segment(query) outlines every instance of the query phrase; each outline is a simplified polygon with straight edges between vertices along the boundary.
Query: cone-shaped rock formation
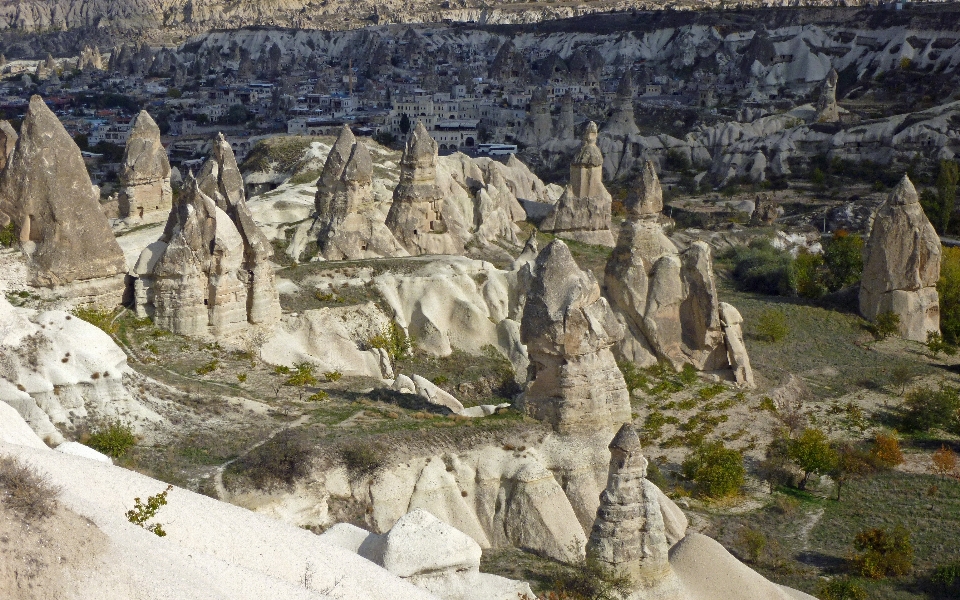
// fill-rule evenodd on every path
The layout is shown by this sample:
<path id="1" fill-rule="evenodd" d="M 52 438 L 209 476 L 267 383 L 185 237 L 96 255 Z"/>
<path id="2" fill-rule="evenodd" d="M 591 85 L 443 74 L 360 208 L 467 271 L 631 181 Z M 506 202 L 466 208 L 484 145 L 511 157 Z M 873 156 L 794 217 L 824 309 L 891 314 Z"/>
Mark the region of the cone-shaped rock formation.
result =
<path id="1" fill-rule="evenodd" d="M 617 321 L 592 274 L 579 268 L 566 245 L 561 240 L 554 240 L 540 252 L 535 261 L 521 268 L 521 288 L 526 291 L 520 334 L 530 356 L 529 385 L 523 399 L 526 412 L 535 418 L 548 422 L 559 432 L 581 431 L 594 432 L 610 428 L 630 418 L 629 393 L 610 348 L 623 338 L 623 328 Z"/>
<path id="2" fill-rule="evenodd" d="M 167 216 L 172 208 L 171 169 L 166 152 L 161 143 L 159 128 L 151 116 L 145 111 L 141 111 L 133 124 L 119 175 L 121 186 L 119 197 L 119 210 L 121 218 L 148 221 L 161 220 Z"/>
<path id="3" fill-rule="evenodd" d="M 939 237 L 920 205 L 917 191 L 906 174 L 876 214 L 864 252 L 864 264 L 859 300 L 861 315 L 873 321 L 882 313 L 892 312 L 899 317 L 899 334 L 906 339 L 925 342 L 928 331 L 939 332 L 939 300 L 936 287 L 940 274 L 941 246 Z"/>

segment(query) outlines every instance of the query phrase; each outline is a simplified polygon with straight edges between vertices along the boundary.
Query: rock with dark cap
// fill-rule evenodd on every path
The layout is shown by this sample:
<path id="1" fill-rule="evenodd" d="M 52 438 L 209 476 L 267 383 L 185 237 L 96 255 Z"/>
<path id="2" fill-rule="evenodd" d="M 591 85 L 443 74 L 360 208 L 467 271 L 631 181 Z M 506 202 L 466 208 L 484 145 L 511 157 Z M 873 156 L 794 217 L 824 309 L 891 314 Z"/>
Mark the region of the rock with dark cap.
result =
<path id="1" fill-rule="evenodd" d="M 32 96 L 15 150 L 0 178 L 0 209 L 4 222 L 15 224 L 30 273 L 29 283 L 33 286 L 52 289 L 57 288 L 76 300 L 118 304 L 121 298 L 123 273 L 126 269 L 124 256 L 102 211 L 79 149 L 57 118 L 39 96 Z"/>
<path id="2" fill-rule="evenodd" d="M 150 221 L 163 220 L 169 213 L 172 206 L 171 169 L 166 152 L 161 143 L 161 136 L 159 128 L 147 111 L 141 111 L 133 124 L 119 175 L 121 186 L 119 197 L 119 205 L 120 217 L 134 221 Z"/>

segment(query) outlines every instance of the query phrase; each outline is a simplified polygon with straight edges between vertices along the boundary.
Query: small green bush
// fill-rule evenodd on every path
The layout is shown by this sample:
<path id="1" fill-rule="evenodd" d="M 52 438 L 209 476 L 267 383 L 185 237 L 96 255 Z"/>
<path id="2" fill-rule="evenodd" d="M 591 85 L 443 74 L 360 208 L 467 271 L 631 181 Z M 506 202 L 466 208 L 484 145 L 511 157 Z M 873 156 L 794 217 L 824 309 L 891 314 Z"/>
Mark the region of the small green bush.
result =
<path id="1" fill-rule="evenodd" d="M 287 386 L 300 387 L 311 385 L 315 385 L 318 381 L 314 373 L 314 365 L 307 362 L 302 362 L 295 365 L 295 370 L 291 375 L 283 384 Z"/>
<path id="2" fill-rule="evenodd" d="M 239 373 L 236 375 L 239 383 L 245 383 L 247 380 L 247 373 Z"/>
<path id="3" fill-rule="evenodd" d="M 737 494 L 744 483 L 745 472 L 742 455 L 738 450 L 726 448 L 721 440 L 710 443 L 702 444 L 691 453 L 682 463 L 682 471 L 685 477 L 695 483 L 699 494 L 713 498 L 721 498 Z"/>
<path id="4" fill-rule="evenodd" d="M 552 589 L 546 597 L 568 600 L 624 600 L 632 593 L 633 581 L 626 575 L 621 575 L 594 557 L 588 556 L 571 568 L 559 568 L 554 571 L 552 585 Z"/>
<path id="5" fill-rule="evenodd" d="M 960 561 L 936 567 L 931 579 L 934 583 L 946 588 L 952 588 L 957 585 L 960 585 Z"/>
<path id="6" fill-rule="evenodd" d="M 678 377 L 684 386 L 690 386 L 697 382 L 699 378 L 699 374 L 694 366 L 688 363 L 683 365 Z"/>
<path id="7" fill-rule="evenodd" d="M 320 390 L 313 394 L 308 397 L 307 400 L 313 402 L 317 402 L 324 401 L 329 399 L 329 395 L 326 391 Z"/>
<path id="8" fill-rule="evenodd" d="M 19 235 L 15 223 L 11 221 L 6 227 L 0 228 L 0 246 L 7 247 L 12 247 L 19 243 Z"/>
<path id="9" fill-rule="evenodd" d="M 823 431 L 815 428 L 807 428 L 795 439 L 789 442 L 788 452 L 789 458 L 803 471 L 803 476 L 798 485 L 799 489 L 805 489 L 811 475 L 815 474 L 826 474 L 836 467 L 838 459 L 837 451 L 831 445 L 827 436 Z"/>
<path id="10" fill-rule="evenodd" d="M 756 330 L 758 337 L 774 343 L 781 341 L 789 335 L 790 329 L 786 316 L 780 311 L 775 309 L 767 309 L 762 312 L 757 319 Z"/>
<path id="11" fill-rule="evenodd" d="M 942 352 L 950 356 L 956 355 L 957 351 L 955 347 L 945 341 L 941 333 L 937 331 L 928 331 L 927 336 L 926 345 L 929 351 L 936 357 Z"/>
<path id="12" fill-rule="evenodd" d="M 791 296 L 796 292 L 796 276 L 793 257 L 786 251 L 774 248 L 768 240 L 756 240 L 747 247 L 737 247 L 726 253 L 725 258 L 732 260 L 734 265 L 732 274 L 739 287 L 744 290 L 773 295 Z"/>
<path id="13" fill-rule="evenodd" d="M 867 592 L 859 585 L 848 579 L 834 579 L 827 582 L 822 582 L 819 586 L 817 591 L 818 595 L 821 600 L 867 600 L 868 596 Z"/>
<path id="14" fill-rule="evenodd" d="M 354 441 L 342 447 L 339 452 L 339 456 L 343 463 L 350 473 L 356 476 L 371 474 L 382 468 L 383 464 L 382 451 L 372 443 L 360 441 Z"/>
<path id="15" fill-rule="evenodd" d="M 758 563 L 768 543 L 767 536 L 762 532 L 747 526 L 740 529 L 738 536 L 738 544 L 747 561 L 754 563 Z"/>
<path id="16" fill-rule="evenodd" d="M 942 385 L 937 389 L 925 386 L 910 391 L 904 399 L 902 423 L 905 429 L 912 432 L 925 432 L 935 428 L 955 432 L 960 432 L 960 389 L 950 386 Z"/>
<path id="17" fill-rule="evenodd" d="M 138 442 L 130 426 L 119 421 L 115 422 L 94 431 L 84 444 L 94 449 L 113 458 L 122 458 L 127 452 L 132 447 Z"/>
<path id="18" fill-rule="evenodd" d="M 913 560 L 913 549 L 910 539 L 910 534 L 901 526 L 897 526 L 891 531 L 881 528 L 868 529 L 858 533 L 854 541 L 854 548 L 859 553 L 852 558 L 852 564 L 854 571 L 860 575 L 874 579 L 882 579 L 888 576 L 903 576 L 911 571 Z"/>
<path id="19" fill-rule="evenodd" d="M 632 395 L 634 391 L 638 390 L 643 391 L 647 391 L 649 386 L 649 378 L 637 368 L 636 364 L 630 361 L 622 361 L 617 363 L 623 375 L 628 390 Z"/>
<path id="20" fill-rule="evenodd" d="M 195 370 L 196 374 L 200 376 L 205 375 L 211 373 L 219 368 L 220 364 L 219 360 L 215 359 L 199 367 Z"/>
<path id="21" fill-rule="evenodd" d="M 409 355 L 412 349 L 412 343 L 406 332 L 396 321 L 392 321 L 388 327 L 381 333 L 369 339 L 367 344 L 372 348 L 385 349 L 393 361 L 399 360 Z"/>
<path id="22" fill-rule="evenodd" d="M 887 311 L 877 315 L 873 325 L 874 334 L 878 339 L 883 340 L 898 333 L 900 320 L 899 315 L 891 311 Z"/>

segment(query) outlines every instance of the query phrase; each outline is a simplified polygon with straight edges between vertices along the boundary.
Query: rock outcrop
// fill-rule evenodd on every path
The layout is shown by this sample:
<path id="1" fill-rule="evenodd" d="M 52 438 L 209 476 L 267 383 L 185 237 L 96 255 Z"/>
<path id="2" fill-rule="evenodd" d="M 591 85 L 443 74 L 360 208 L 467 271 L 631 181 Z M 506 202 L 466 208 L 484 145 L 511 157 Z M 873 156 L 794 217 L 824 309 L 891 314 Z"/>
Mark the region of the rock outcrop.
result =
<path id="1" fill-rule="evenodd" d="M 540 225 L 541 230 L 554 233 L 562 237 L 585 243 L 613 246 L 611 206 L 613 199 L 602 183 L 603 169 L 603 156 L 596 144 L 597 136 L 597 125 L 590 121 L 583 135 L 582 144 L 575 156 L 570 167 L 570 181 L 554 208 L 544 219 Z"/>
<path id="2" fill-rule="evenodd" d="M 535 418 L 549 423 L 559 432 L 587 431 L 596 433 L 630 420 L 629 392 L 610 349 L 623 338 L 624 331 L 607 302 L 601 295 L 600 288 L 592 273 L 579 269 L 566 245 L 561 240 L 554 240 L 540 252 L 534 263 L 526 265 L 520 272 L 526 295 L 519 334 L 529 353 L 528 386 L 522 401 L 525 411 Z"/>
<path id="3" fill-rule="evenodd" d="M 126 266 L 123 254 L 100 207 L 99 198 L 92 184 L 79 149 L 57 118 L 39 96 L 32 96 L 15 149 L 0 177 L 0 225 L 13 223 L 19 233 L 20 245 L 27 259 L 31 286 L 43 289 L 47 293 L 76 302 L 95 302 L 112 306 L 120 303 Z"/>
<path id="4" fill-rule="evenodd" d="M 438 146 L 420 121 L 407 140 L 400 166 L 400 181 L 394 191 L 393 200 L 385 225 L 410 254 L 463 254 L 465 232 L 455 230 L 458 221 L 447 214 L 448 209 L 443 195 L 437 183 L 437 160 Z"/>
<path id="5" fill-rule="evenodd" d="M 823 123 L 833 123 L 840 121 L 839 109 L 837 102 L 836 96 L 838 80 L 838 74 L 835 69 L 831 69 L 824 81 L 822 85 L 819 98 L 817 103 L 816 122 Z"/>
<path id="6" fill-rule="evenodd" d="M 587 547 L 587 555 L 597 560 L 619 575 L 628 577 L 634 587 L 646 591 L 644 598 L 679 598 L 679 582 L 669 565 L 669 544 L 659 501 L 661 494 L 654 484 L 646 479 L 647 462 L 642 453 L 640 440 L 633 426 L 628 423 L 622 426 L 608 447 L 611 454 L 607 485 L 600 497 L 600 504 Z"/>
<path id="7" fill-rule="evenodd" d="M 160 421 L 159 415 L 139 404 L 124 386 L 123 381 L 128 372 L 126 355 L 106 333 L 89 323 L 62 311 L 38 311 L 13 306 L 0 294 L 0 404 L 6 403 L 17 411 L 37 435 L 54 445 L 64 440 L 61 431 L 95 423 L 110 422 L 121 418 L 139 432 L 144 421 Z"/>
<path id="8" fill-rule="evenodd" d="M 633 99 L 634 91 L 631 74 L 628 70 L 620 80 L 614 101 L 612 117 L 604 124 L 603 134 L 613 136 L 625 136 L 638 135 L 640 131 L 635 120 Z"/>
<path id="9" fill-rule="evenodd" d="M 119 175 L 121 187 L 119 195 L 119 205 L 120 217 L 135 222 L 145 221 L 150 222 L 164 220 L 172 209 L 171 169 L 166 152 L 161 143 L 159 127 L 145 109 L 137 117 L 131 129 Z"/>
<path id="10" fill-rule="evenodd" d="M 318 188 L 315 198 L 317 216 L 316 229 L 320 254 L 327 260 L 357 259 L 390 256 L 404 256 L 408 253 L 397 241 L 385 224 L 385 212 L 377 205 L 373 193 L 373 165 L 369 151 L 364 143 L 356 139 L 348 126 L 344 125 L 327 158 L 317 184 Z"/>
<path id="11" fill-rule="evenodd" d="M 239 332 L 249 324 L 270 326 L 280 319 L 279 299 L 274 282 L 271 246 L 253 220 L 245 201 L 242 180 L 230 145 L 221 136 L 215 141 L 211 157 L 205 162 L 198 179 L 187 178 L 179 199 L 171 212 L 161 239 L 143 251 L 135 268 L 135 297 L 138 314 L 152 315 L 156 325 L 184 335 L 224 337 Z"/>
<path id="12" fill-rule="evenodd" d="M 551 115 L 551 102 L 545 87 L 537 87 L 531 97 L 528 121 L 521 136 L 524 143 L 536 147 L 543 144 L 553 137 L 553 123 Z"/>
<path id="13" fill-rule="evenodd" d="M 682 254 L 664 233 L 659 219 L 663 206 L 662 189 L 653 163 L 647 160 L 636 190 L 626 199 L 627 218 L 622 225 L 616 248 L 606 266 L 605 279 L 606 295 L 626 326 L 626 334 L 617 350 L 626 359 L 643 367 L 663 361 L 678 369 L 688 362 L 700 370 L 720 370 L 731 366 L 713 271 L 710 246 L 701 241 L 693 242 Z M 736 354 L 740 368 L 734 370 L 738 384 L 753 385 L 748 362 L 743 358 L 741 334 Z"/>
<path id="14" fill-rule="evenodd" d="M 525 595 L 534 597 L 527 583 L 479 572 L 482 549 L 475 540 L 422 509 L 414 509 L 399 519 L 387 533 L 380 535 L 346 524 L 338 524 L 321 535 L 321 539 L 354 552 L 381 566 L 394 575 L 434 594 L 443 600 L 514 600 Z"/>
<path id="15" fill-rule="evenodd" d="M 4 120 L 0 122 L 0 171 L 3 170 L 13 153 L 19 136 L 8 121 Z"/>
<path id="16" fill-rule="evenodd" d="M 899 335 L 906 339 L 925 342 L 928 332 L 940 330 L 939 300 L 936 287 L 940 274 L 941 246 L 939 237 L 920 205 L 917 191 L 906 174 L 877 212 L 864 251 L 864 264 L 859 297 L 860 313 L 871 322 L 883 313 L 891 312 L 899 316 Z"/>

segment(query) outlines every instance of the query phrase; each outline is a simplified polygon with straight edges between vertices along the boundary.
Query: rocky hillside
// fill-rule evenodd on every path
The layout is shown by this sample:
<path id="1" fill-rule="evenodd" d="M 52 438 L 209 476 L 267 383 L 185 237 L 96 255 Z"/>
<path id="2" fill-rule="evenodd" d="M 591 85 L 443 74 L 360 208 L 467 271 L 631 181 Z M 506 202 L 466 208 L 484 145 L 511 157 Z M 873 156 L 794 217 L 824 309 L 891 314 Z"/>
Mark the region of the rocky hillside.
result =
<path id="1" fill-rule="evenodd" d="M 1 0 L 0 5 L 0 29 L 36 32 L 66 30 L 89 27 L 146 30 L 161 29 L 183 33 L 213 29 L 263 25 L 300 28 L 329 29 L 355 28 L 371 24 L 454 21 L 496 24 L 529 23 L 617 10 L 674 8 L 679 9 L 713 8 L 723 4 L 716 0 L 651 1 L 647 0 L 602 0 L 591 2 L 544 1 L 522 2 L 507 0 L 488 2 L 477 0 L 416 0 L 409 2 L 394 0 L 360 0 L 352 3 L 342 0 Z M 826 0 L 802 0 L 799 4 L 814 6 L 831 6 L 837 3 Z M 759 0 L 748 0 L 739 4 L 759 6 L 770 4 Z M 844 4 L 861 4 L 856 1 Z"/>

